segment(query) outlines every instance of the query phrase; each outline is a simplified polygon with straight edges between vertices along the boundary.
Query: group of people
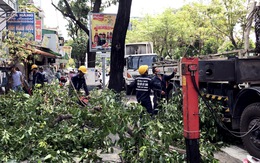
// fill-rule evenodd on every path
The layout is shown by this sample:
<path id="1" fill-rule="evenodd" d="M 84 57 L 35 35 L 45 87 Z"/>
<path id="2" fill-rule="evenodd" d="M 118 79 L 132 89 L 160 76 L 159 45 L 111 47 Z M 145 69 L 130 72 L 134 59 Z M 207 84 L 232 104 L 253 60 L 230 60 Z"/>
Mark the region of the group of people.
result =
<path id="1" fill-rule="evenodd" d="M 172 88 L 172 85 L 168 85 L 168 81 L 175 76 L 176 70 L 175 68 L 171 75 L 164 75 L 158 68 L 154 67 L 153 70 L 154 77 L 152 78 L 148 76 L 148 69 L 149 69 L 148 65 L 141 65 L 138 70 L 141 75 L 135 79 L 131 84 L 130 87 L 136 90 L 136 96 L 138 103 L 145 107 L 148 113 L 152 115 L 157 115 L 160 102 L 164 99 L 168 99 L 169 93 Z M 78 91 L 83 88 L 87 97 L 89 94 L 88 88 L 86 84 L 86 81 L 84 76 L 87 72 L 87 68 L 84 66 L 80 66 L 78 69 L 78 73 L 74 75 L 69 78 L 71 85 L 73 89 Z M 35 84 L 39 84 L 43 85 L 47 80 L 43 72 L 43 67 L 39 67 L 34 64 L 31 66 L 32 76 L 32 88 L 34 88 Z M 22 73 L 18 71 L 16 67 L 12 67 L 13 91 L 22 91 L 24 81 Z M 154 93 L 153 103 L 155 104 L 153 108 L 150 96 L 151 94 L 152 89 Z M 71 94 L 71 92 L 68 93 Z"/>
<path id="2" fill-rule="evenodd" d="M 87 95 L 88 97 L 89 93 L 84 76 L 87 72 L 87 68 L 84 66 L 80 66 L 78 69 L 78 73 L 76 74 L 75 75 L 73 71 L 69 77 L 69 81 L 70 80 L 72 84 L 71 86 L 78 91 L 82 88 L 84 89 L 86 97 Z M 40 84 L 40 86 L 43 86 L 45 82 L 49 81 L 46 79 L 44 71 L 42 66 L 38 66 L 35 64 L 34 63 L 31 67 L 31 86 L 32 90 L 34 88 L 36 84 Z M 13 66 L 11 69 L 12 75 L 12 89 L 15 91 L 23 91 L 24 83 L 25 80 L 24 77 L 17 67 Z M 61 77 L 56 76 L 60 81 Z"/>
<path id="3" fill-rule="evenodd" d="M 136 96 L 138 103 L 139 103 L 146 108 L 147 112 L 152 115 L 156 115 L 158 112 L 159 104 L 162 100 L 166 98 L 167 99 L 169 95 L 169 91 L 172 89 L 172 85 L 168 85 L 168 81 L 172 78 L 173 78 L 177 70 L 175 68 L 171 75 L 164 75 L 158 68 L 154 67 L 153 70 L 154 77 L 150 78 L 148 75 L 148 69 L 149 69 L 148 65 L 141 65 L 138 70 L 141 76 L 138 77 L 131 83 L 130 88 L 135 89 L 136 91 Z M 151 97 L 150 99 L 151 90 L 155 91 L 154 92 L 154 97 L 153 99 L 154 107 L 152 107 Z"/>
<path id="4" fill-rule="evenodd" d="M 12 66 L 11 69 L 12 85 L 12 89 L 17 92 L 25 91 L 25 92 L 29 93 L 29 84 L 22 73 L 19 69 L 18 67 Z M 43 67 L 39 67 L 39 71 L 38 68 L 38 66 L 34 64 L 31 68 L 32 73 L 32 77 L 31 86 L 33 88 L 35 84 L 43 84 L 47 80 L 44 75 L 43 71 Z"/>

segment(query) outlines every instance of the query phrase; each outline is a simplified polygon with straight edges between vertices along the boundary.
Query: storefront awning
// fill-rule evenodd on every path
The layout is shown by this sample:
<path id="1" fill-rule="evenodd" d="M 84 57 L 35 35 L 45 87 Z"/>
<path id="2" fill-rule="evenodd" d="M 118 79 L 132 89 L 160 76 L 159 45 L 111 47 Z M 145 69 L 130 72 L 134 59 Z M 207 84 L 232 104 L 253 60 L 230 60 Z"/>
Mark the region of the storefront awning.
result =
<path id="1" fill-rule="evenodd" d="M 16 3 L 16 1 L 10 0 L 6 1 L 8 0 L 0 0 L 0 8 L 4 10 L 6 12 L 8 12 L 15 11 Z"/>
<path id="2" fill-rule="evenodd" d="M 40 55 L 51 58 L 61 58 L 61 54 L 57 53 L 54 52 L 47 48 L 40 48 L 42 47 L 33 48 L 23 47 L 23 48 L 31 51 L 33 55 Z"/>
<path id="3" fill-rule="evenodd" d="M 57 56 L 53 54 L 37 49 L 34 49 L 33 52 L 33 54 L 43 55 L 44 56 L 52 58 L 57 58 Z"/>
<path id="4" fill-rule="evenodd" d="M 62 55 L 56 52 L 55 52 L 48 48 L 44 47 L 37 47 L 36 50 L 39 50 L 46 53 L 42 53 L 40 54 L 45 55 L 47 53 L 53 56 L 56 56 L 53 58 L 61 58 L 62 56 Z"/>

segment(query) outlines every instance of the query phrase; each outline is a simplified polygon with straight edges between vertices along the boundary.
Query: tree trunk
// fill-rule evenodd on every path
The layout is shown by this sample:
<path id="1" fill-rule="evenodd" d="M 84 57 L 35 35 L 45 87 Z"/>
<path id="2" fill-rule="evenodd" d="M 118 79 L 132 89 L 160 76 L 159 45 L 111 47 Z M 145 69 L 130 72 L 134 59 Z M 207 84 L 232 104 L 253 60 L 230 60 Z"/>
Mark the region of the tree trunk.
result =
<path id="1" fill-rule="evenodd" d="M 87 44 L 88 42 L 87 48 L 88 46 L 87 51 L 87 59 L 88 67 L 90 68 L 94 68 L 95 66 L 96 56 L 96 52 L 92 52 L 88 51 L 90 50 L 89 44 L 90 46 L 89 42 L 89 38 L 88 40 Z M 96 0 L 94 4 L 93 11 L 93 13 L 98 13 L 100 10 L 102 0 Z M 88 35 L 89 37 L 89 34 Z"/>
<path id="2" fill-rule="evenodd" d="M 88 67 L 90 68 L 94 68 L 95 66 L 96 56 L 96 52 L 92 52 L 88 51 L 90 50 L 89 42 L 89 38 L 87 44 L 88 44 L 87 47 L 87 55 L 88 53 L 87 58 Z"/>
<path id="3" fill-rule="evenodd" d="M 110 78 L 108 88 L 113 90 L 117 92 L 117 93 L 121 92 L 123 85 L 123 75 L 124 61 L 125 41 L 126 34 L 129 22 L 131 9 L 132 0 L 120 0 L 119 2 L 119 6 L 116 21 L 113 32 L 111 52 L 111 57 L 110 74 Z"/>

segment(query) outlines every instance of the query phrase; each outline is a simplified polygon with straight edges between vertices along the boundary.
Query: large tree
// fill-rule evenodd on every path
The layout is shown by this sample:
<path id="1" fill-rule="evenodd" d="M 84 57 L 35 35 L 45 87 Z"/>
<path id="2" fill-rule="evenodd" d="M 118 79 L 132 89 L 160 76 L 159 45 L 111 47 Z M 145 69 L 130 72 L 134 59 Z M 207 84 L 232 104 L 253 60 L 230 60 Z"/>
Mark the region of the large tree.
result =
<path id="1" fill-rule="evenodd" d="M 88 13 L 90 12 L 90 8 L 87 4 L 86 6 L 85 0 L 79 0 L 77 1 L 73 1 L 69 4 L 73 13 L 77 19 L 81 22 L 79 25 L 72 19 L 67 19 L 68 23 L 67 30 L 68 28 L 69 32 L 68 35 L 72 38 L 73 42 L 71 45 L 73 47 L 72 50 L 72 57 L 75 61 L 76 63 L 77 68 L 81 65 L 85 64 L 88 42 L 87 40 L 88 36 L 86 32 L 83 30 L 89 30 L 84 28 L 86 27 L 81 27 L 81 25 L 87 24 Z M 66 4 L 60 1 L 59 0 L 58 6 L 60 10 L 65 11 L 67 10 Z M 94 67 L 94 65 L 90 65 L 90 67 Z"/>
<path id="2" fill-rule="evenodd" d="M 102 5 L 102 0 L 96 0 L 91 2 L 90 10 L 93 2 L 94 6 L 92 11 L 93 13 L 100 12 L 102 7 L 106 7 L 119 2 L 118 12 L 115 27 L 114 27 L 112 44 L 111 53 L 111 62 L 110 75 L 109 88 L 114 90 L 117 92 L 121 92 L 123 85 L 123 78 L 124 56 L 124 52 L 125 38 L 128 25 L 130 17 L 130 13 L 132 0 L 111 0 L 107 1 Z M 68 18 L 76 25 L 89 35 L 89 31 L 86 24 L 82 23 L 81 16 L 74 14 L 81 11 L 79 6 L 75 11 L 72 7 L 76 2 L 81 1 L 81 5 L 84 1 L 86 5 L 89 0 L 81 0 L 73 1 L 63 0 L 59 0 L 59 7 L 52 3 L 53 6 L 63 14 L 63 16 Z M 94 67 L 95 65 L 95 53 L 89 51 L 89 47 L 87 51 L 88 55 L 88 67 Z"/>
<path id="3" fill-rule="evenodd" d="M 191 5 L 184 6 L 178 10 L 169 8 L 167 9 L 161 14 L 154 16 L 147 16 L 142 19 L 132 21 L 133 26 L 133 30 L 128 33 L 127 38 L 129 42 L 137 40 L 140 41 L 149 41 L 153 42 L 155 52 L 161 56 L 165 57 L 167 56 L 171 58 L 178 58 L 188 53 L 190 55 L 195 55 L 216 52 L 219 46 L 222 42 L 217 43 L 213 43 L 213 41 L 217 41 L 219 37 L 218 35 L 213 35 L 214 33 L 212 29 L 208 18 L 202 14 L 205 6 L 198 4 L 189 4 Z M 210 48 L 204 48 L 204 46 L 207 46 L 211 44 Z"/>
<path id="4" fill-rule="evenodd" d="M 229 0 L 216 0 L 205 4 L 201 3 L 191 3 L 184 6 L 179 9 L 167 9 L 161 14 L 154 16 L 147 16 L 141 19 L 132 20 L 133 30 L 128 32 L 127 39 L 128 42 L 137 41 L 150 41 L 154 43 L 154 48 L 156 53 L 162 56 L 169 56 L 172 58 L 178 58 L 184 55 L 203 55 L 215 53 L 242 48 L 244 38 L 243 33 L 245 25 L 245 14 L 246 8 L 242 5 L 244 0 L 237 0 L 233 2 Z"/>
<path id="5" fill-rule="evenodd" d="M 243 47 L 244 41 L 244 35 L 246 20 L 246 15 L 247 11 L 245 5 L 245 0 L 213 0 L 207 9 L 206 13 L 205 11 L 205 15 L 206 15 L 210 18 L 212 27 L 217 31 L 215 32 L 222 34 L 222 36 L 226 38 L 230 41 L 232 45 L 232 49 L 228 49 L 226 50 L 240 49 Z M 237 31 L 238 27 L 241 27 L 242 31 L 238 32 Z"/>
<path id="6" fill-rule="evenodd" d="M 126 34 L 130 18 L 130 15 L 132 0 L 120 0 L 119 3 L 118 11 L 115 25 L 113 33 L 112 45 L 111 52 L 111 58 L 110 73 L 109 88 L 114 90 L 119 93 L 122 89 L 123 85 L 123 76 L 124 58 L 125 42 Z"/>
<path id="7" fill-rule="evenodd" d="M 76 35 L 77 37 L 78 32 L 83 31 L 89 36 L 89 30 L 87 26 L 88 25 L 87 21 L 88 17 L 87 18 L 88 12 L 92 11 L 94 13 L 100 12 L 102 0 L 95 0 L 93 8 L 92 7 L 92 0 L 90 3 L 89 0 L 80 0 L 72 1 L 64 0 L 60 0 L 58 4 L 58 6 L 53 3 L 52 4 L 57 10 L 61 12 L 64 17 L 69 19 L 69 30 L 71 30 L 71 35 Z M 89 45 L 87 41 L 86 49 L 87 47 L 86 51 L 88 55 L 88 67 L 95 67 L 95 65 L 96 53 L 92 52 L 89 51 Z M 86 58 L 84 57 L 79 57 L 83 59 L 82 60 Z M 86 53 L 82 54 L 80 55 L 86 55 L 84 54 Z M 84 62 L 85 61 L 81 61 L 81 63 Z M 91 5 L 89 7 L 88 3 L 89 4 Z"/>

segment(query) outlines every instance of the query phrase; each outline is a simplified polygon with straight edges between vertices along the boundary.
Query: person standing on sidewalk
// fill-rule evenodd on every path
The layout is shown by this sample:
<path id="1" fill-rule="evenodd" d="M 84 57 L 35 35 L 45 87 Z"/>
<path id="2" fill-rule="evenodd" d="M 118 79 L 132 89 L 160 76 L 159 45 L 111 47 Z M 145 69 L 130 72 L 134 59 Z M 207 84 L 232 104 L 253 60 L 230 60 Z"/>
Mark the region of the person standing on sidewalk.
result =
<path id="1" fill-rule="evenodd" d="M 11 69 L 12 75 L 12 82 L 13 80 L 12 85 L 12 89 L 17 92 L 19 91 L 19 92 L 23 91 L 23 76 L 21 72 L 16 70 L 16 68 L 14 65 Z"/>

